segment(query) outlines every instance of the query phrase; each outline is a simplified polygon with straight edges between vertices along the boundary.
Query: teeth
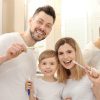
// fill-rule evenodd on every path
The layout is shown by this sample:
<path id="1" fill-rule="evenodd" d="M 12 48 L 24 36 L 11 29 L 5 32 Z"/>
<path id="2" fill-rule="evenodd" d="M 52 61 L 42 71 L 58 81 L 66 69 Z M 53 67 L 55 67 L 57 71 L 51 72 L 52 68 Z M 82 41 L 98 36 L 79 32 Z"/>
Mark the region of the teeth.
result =
<path id="1" fill-rule="evenodd" d="M 67 60 L 69 61 L 64 61 L 65 64 L 71 63 L 72 60 Z"/>
<path id="2" fill-rule="evenodd" d="M 43 34 L 43 32 L 39 31 L 36 32 L 39 34 Z"/>
<path id="3" fill-rule="evenodd" d="M 66 61 L 68 63 L 71 61 Z"/>

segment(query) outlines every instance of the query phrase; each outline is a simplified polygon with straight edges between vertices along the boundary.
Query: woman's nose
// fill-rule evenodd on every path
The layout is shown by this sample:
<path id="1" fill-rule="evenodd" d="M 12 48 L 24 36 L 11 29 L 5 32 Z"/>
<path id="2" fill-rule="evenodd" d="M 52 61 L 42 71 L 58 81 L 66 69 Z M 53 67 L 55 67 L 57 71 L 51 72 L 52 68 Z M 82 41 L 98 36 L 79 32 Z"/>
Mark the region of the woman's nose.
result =
<path id="1" fill-rule="evenodd" d="M 68 54 L 64 54 L 64 58 L 68 58 Z"/>

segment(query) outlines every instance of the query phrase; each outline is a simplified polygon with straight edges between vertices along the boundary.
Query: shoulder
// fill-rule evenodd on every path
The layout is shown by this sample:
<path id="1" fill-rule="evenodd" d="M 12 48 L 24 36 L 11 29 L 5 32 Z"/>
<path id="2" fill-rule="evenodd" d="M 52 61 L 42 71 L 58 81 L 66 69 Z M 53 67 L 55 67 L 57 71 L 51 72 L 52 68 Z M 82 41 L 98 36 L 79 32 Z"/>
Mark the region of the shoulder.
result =
<path id="1" fill-rule="evenodd" d="M 86 76 L 85 74 L 79 82 L 80 85 L 82 86 L 86 86 L 87 88 L 91 88 L 92 84 L 92 83 L 87 75 Z"/>
<path id="2" fill-rule="evenodd" d="M 13 32 L 11 33 L 7 33 L 0 35 L 0 41 L 4 42 L 3 41 L 5 42 L 6 41 L 10 40 L 8 41 L 14 41 L 19 38 L 16 38 L 20 36 L 21 35 L 17 32 Z"/>

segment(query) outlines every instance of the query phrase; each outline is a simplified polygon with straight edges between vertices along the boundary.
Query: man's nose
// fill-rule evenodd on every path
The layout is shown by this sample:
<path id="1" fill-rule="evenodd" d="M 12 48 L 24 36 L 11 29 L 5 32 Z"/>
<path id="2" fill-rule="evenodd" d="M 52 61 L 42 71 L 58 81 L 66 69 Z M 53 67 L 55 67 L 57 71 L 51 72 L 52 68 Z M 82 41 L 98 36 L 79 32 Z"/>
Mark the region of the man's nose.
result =
<path id="1" fill-rule="evenodd" d="M 43 32 L 46 28 L 44 24 L 43 23 L 40 27 Z"/>

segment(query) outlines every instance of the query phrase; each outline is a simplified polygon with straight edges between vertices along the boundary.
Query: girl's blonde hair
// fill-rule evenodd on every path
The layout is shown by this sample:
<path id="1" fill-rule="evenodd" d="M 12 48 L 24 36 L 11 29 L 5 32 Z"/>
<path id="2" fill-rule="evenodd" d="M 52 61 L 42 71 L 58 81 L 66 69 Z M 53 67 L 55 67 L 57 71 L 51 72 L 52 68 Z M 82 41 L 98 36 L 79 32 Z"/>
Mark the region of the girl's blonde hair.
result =
<path id="1" fill-rule="evenodd" d="M 55 57 L 58 63 L 58 58 L 56 52 L 53 50 L 48 50 L 50 49 L 44 51 L 40 54 L 39 59 L 39 63 L 44 59 L 52 57 Z"/>
<path id="2" fill-rule="evenodd" d="M 73 38 L 69 37 L 64 37 L 66 38 L 62 38 L 57 41 L 55 45 L 55 50 L 58 56 L 58 51 L 59 47 L 65 44 L 66 43 L 70 45 L 75 51 L 76 55 L 76 59 L 75 60 L 82 65 L 85 66 L 85 64 L 83 58 L 82 53 L 77 43 Z M 57 74 L 58 72 L 58 78 L 59 82 L 65 82 L 66 80 L 67 79 L 68 79 L 71 73 L 70 70 L 65 68 L 61 65 L 60 65 Z M 75 65 L 75 67 L 71 70 L 73 70 L 72 73 L 73 71 L 76 80 L 77 80 L 81 79 L 84 74 L 84 70 L 77 65 Z"/>

